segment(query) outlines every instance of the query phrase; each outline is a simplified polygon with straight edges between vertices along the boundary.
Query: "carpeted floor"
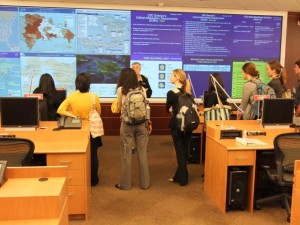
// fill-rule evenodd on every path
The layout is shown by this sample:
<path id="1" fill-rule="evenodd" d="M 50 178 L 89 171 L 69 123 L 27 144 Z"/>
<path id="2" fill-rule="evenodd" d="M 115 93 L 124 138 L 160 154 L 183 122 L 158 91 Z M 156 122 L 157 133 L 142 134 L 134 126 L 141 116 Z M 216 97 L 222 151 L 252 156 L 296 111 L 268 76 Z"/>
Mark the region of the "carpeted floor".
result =
<path id="1" fill-rule="evenodd" d="M 172 149 L 172 141 L 170 136 L 150 136 L 148 147 L 148 155 L 151 178 L 151 187 L 147 190 L 139 190 L 138 167 L 136 154 L 133 155 L 132 174 L 132 178 L 133 188 L 129 191 L 123 191 L 115 188 L 114 185 L 119 182 L 120 165 L 119 142 L 119 136 L 104 136 L 103 141 L 104 145 L 99 151 L 100 168 L 99 172 L 100 176 L 100 182 L 97 187 L 92 187 L 92 192 L 90 208 L 90 216 L 88 221 L 78 220 L 71 220 L 69 225 L 148 225 L 152 224 L 163 225 L 261 225 L 287 225 L 285 211 L 279 205 L 271 206 L 267 206 L 251 214 L 247 211 L 231 211 L 223 216 L 210 199 L 205 194 L 203 190 L 203 181 L 201 177 L 201 170 L 199 164 L 188 164 L 189 176 L 189 185 L 182 187 L 173 183 L 168 183 L 167 179 L 173 176 L 176 166 L 175 154 Z"/>

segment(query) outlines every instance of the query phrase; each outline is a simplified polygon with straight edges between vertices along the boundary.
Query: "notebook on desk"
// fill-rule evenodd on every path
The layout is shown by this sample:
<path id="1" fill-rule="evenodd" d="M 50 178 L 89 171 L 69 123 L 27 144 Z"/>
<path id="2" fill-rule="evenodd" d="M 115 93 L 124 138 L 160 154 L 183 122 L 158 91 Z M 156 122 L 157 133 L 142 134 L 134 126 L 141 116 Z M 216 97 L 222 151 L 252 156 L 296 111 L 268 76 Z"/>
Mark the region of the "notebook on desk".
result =
<path id="1" fill-rule="evenodd" d="M 258 146 L 265 145 L 268 144 L 264 142 L 257 139 L 249 138 L 244 138 L 236 137 L 236 142 L 237 142 L 243 145 L 248 146 Z"/>

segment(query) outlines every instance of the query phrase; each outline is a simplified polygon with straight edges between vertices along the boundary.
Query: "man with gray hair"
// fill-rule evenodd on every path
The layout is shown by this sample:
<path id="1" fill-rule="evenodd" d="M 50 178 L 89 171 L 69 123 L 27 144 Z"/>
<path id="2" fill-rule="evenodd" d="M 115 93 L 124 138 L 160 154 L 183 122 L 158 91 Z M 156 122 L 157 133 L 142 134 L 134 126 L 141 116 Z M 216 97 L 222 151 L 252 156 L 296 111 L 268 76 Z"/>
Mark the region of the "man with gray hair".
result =
<path id="1" fill-rule="evenodd" d="M 136 72 L 138 80 L 142 87 L 145 88 L 146 92 L 147 98 L 150 98 L 152 94 L 152 90 L 149 84 L 148 79 L 148 78 L 140 73 L 141 71 L 141 64 L 139 62 L 135 62 L 133 63 L 132 64 L 132 69 Z"/>

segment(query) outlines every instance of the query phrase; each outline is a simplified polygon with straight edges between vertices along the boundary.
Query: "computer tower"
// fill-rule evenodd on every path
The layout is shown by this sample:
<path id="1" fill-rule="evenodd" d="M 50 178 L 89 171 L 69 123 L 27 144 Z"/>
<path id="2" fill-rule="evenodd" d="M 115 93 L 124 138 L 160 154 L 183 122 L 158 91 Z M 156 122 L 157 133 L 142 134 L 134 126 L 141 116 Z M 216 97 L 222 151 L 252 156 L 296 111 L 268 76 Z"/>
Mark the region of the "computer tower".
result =
<path id="1" fill-rule="evenodd" d="M 242 211 L 245 207 L 246 201 L 246 197 L 247 177 L 247 172 L 238 168 L 234 167 L 229 167 L 228 176 L 227 197 L 227 210 L 232 209 L 242 209 Z"/>
<path id="2" fill-rule="evenodd" d="M 192 134 L 188 144 L 188 150 L 187 157 L 188 163 L 200 163 L 200 145 L 201 143 L 200 134 Z"/>

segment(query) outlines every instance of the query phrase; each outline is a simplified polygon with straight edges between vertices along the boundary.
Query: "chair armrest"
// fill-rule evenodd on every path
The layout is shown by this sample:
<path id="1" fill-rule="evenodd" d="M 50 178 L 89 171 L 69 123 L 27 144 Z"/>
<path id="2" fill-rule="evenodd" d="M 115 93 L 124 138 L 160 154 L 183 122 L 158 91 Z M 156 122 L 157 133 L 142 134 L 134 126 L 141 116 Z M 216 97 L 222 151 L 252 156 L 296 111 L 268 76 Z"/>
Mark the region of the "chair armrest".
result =
<path id="1" fill-rule="evenodd" d="M 288 173 L 289 173 L 293 174 L 294 172 L 294 164 L 292 163 L 290 164 L 286 164 L 288 165 L 283 166 L 283 172 Z"/>

